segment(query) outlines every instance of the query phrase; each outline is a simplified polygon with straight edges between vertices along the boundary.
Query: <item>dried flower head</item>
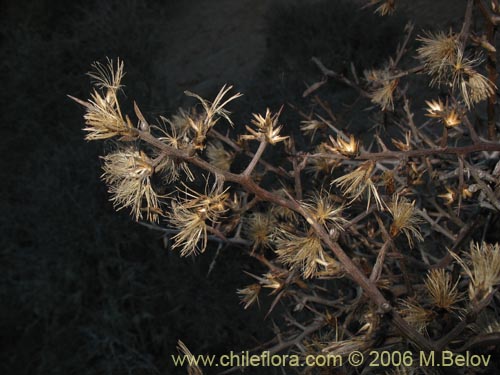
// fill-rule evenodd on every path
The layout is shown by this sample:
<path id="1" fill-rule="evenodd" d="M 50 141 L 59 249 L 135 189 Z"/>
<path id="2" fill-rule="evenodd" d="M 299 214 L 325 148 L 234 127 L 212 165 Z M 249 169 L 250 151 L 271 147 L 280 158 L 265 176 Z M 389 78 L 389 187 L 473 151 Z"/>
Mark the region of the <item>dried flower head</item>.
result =
<path id="1" fill-rule="evenodd" d="M 405 140 L 404 142 L 397 139 L 393 138 L 391 140 L 394 146 L 398 148 L 399 150 L 404 151 L 408 151 L 412 149 L 411 136 L 411 132 L 409 131 L 405 133 Z"/>
<path id="2" fill-rule="evenodd" d="M 333 145 L 333 147 L 326 145 L 329 149 L 333 151 L 349 157 L 354 157 L 359 155 L 359 141 L 355 139 L 355 137 L 351 134 L 348 141 L 345 140 L 339 135 L 336 140 L 330 135 L 330 140 Z"/>
<path id="3" fill-rule="evenodd" d="M 351 202 L 357 199 L 366 191 L 368 196 L 367 203 L 367 210 L 370 205 L 372 194 L 378 207 L 382 209 L 384 205 L 371 178 L 372 173 L 375 165 L 373 161 L 367 161 L 353 171 L 338 178 L 332 181 L 332 184 L 336 184 L 349 199 L 350 197 Z"/>
<path id="4" fill-rule="evenodd" d="M 475 67 L 479 65 L 482 61 L 480 57 L 474 58 L 468 58 L 463 55 L 463 51 L 459 48 L 456 55 L 456 59 L 452 67 L 451 84 L 453 89 L 459 89 L 465 104 L 469 109 L 475 104 L 486 99 L 495 93 L 496 85 L 487 78 L 476 71 Z"/>
<path id="5" fill-rule="evenodd" d="M 374 104 L 378 104 L 382 110 L 394 110 L 394 99 L 393 95 L 398 83 L 398 79 L 394 79 L 393 80 L 390 65 L 384 69 L 378 69 L 366 70 L 364 73 L 366 79 L 372 88 L 371 95 L 371 100 Z"/>
<path id="6" fill-rule="evenodd" d="M 426 101 L 425 102 L 428 106 L 427 110 L 427 114 L 425 114 L 429 117 L 436 118 L 441 118 L 443 113 L 445 109 L 445 107 L 441 99 L 436 100 Z"/>
<path id="7" fill-rule="evenodd" d="M 418 331 L 422 333 L 426 331 L 428 324 L 434 320 L 436 314 L 431 310 L 427 309 L 423 307 L 414 299 L 408 299 L 401 302 L 399 311 L 405 320 Z"/>
<path id="8" fill-rule="evenodd" d="M 96 90 L 91 94 L 91 98 L 86 102 L 70 96 L 74 100 L 86 108 L 86 113 L 84 116 L 86 126 L 83 130 L 88 133 L 85 138 L 87 140 L 93 140 L 106 139 L 121 135 L 127 139 L 135 138 L 135 129 L 128 118 L 123 118 L 119 104 L 117 94 L 121 87 L 121 80 L 124 76 L 123 69 L 123 62 L 118 60 L 115 68 L 113 61 L 108 59 L 108 64 L 104 65 L 97 62 L 93 64 L 94 71 L 88 73 L 94 81 L 95 87 L 99 89 L 102 93 Z"/>
<path id="9" fill-rule="evenodd" d="M 255 130 L 248 126 L 245 127 L 250 134 L 240 136 L 242 140 L 259 140 L 261 141 L 265 139 L 268 143 L 273 144 L 283 141 L 289 138 L 288 136 L 278 136 L 282 128 L 282 124 L 278 126 L 278 119 L 280 112 L 272 115 L 268 108 L 264 117 L 259 114 L 253 114 L 254 118 L 251 122 L 256 128 Z"/>
<path id="10" fill-rule="evenodd" d="M 113 99 L 116 100 L 116 92 L 122 88 L 121 82 L 125 74 L 124 71 L 124 63 L 118 58 L 116 64 L 116 69 L 113 60 L 108 58 L 107 60 L 107 64 L 105 65 L 99 62 L 94 62 L 91 66 L 95 69 L 87 74 L 94 80 L 94 86 L 107 91 L 107 95 L 114 97 Z"/>
<path id="11" fill-rule="evenodd" d="M 200 252 L 204 252 L 207 245 L 207 233 L 209 225 L 217 223 L 223 213 L 227 210 L 226 203 L 228 196 L 227 191 L 217 192 L 214 186 L 210 192 L 201 194 L 186 187 L 184 193 L 185 197 L 172 202 L 172 211 L 169 216 L 170 221 L 173 227 L 179 229 L 179 232 L 173 237 L 174 241 L 173 248 L 181 247 L 181 256 L 194 255 Z"/>
<path id="12" fill-rule="evenodd" d="M 459 279 L 454 283 L 452 283 L 451 275 L 443 269 L 431 269 L 429 272 L 425 281 L 425 285 L 428 292 L 434 305 L 440 308 L 450 311 L 457 308 L 457 303 L 461 301 L 463 297 L 457 287 Z"/>
<path id="13" fill-rule="evenodd" d="M 194 108 L 187 111 L 180 107 L 177 112 L 168 119 L 163 120 L 168 123 L 170 128 L 183 139 L 187 139 L 188 134 L 192 130 L 191 125 L 190 119 L 195 118 L 200 115 L 196 113 Z"/>
<path id="14" fill-rule="evenodd" d="M 310 197 L 301 204 L 302 207 L 312 219 L 329 229 L 334 228 L 337 230 L 343 230 L 343 225 L 347 224 L 347 220 L 342 217 L 343 206 L 334 203 L 330 194 L 323 190 L 322 191 L 313 193 Z"/>
<path id="15" fill-rule="evenodd" d="M 185 162 L 163 154 L 158 150 L 155 155 L 155 157 L 160 158 L 159 163 L 155 168 L 157 172 L 162 173 L 167 184 L 177 181 L 180 175 L 180 171 L 184 172 L 190 181 L 194 181 L 194 176 L 189 167 L 189 164 Z M 188 148 L 190 142 L 187 136 L 179 132 L 179 128 L 174 125 L 174 122 L 163 117 L 160 117 L 160 122 L 159 126 L 153 125 L 152 128 L 159 130 L 163 136 L 156 138 L 170 147 L 179 150 Z"/>
<path id="16" fill-rule="evenodd" d="M 194 134 L 193 143 L 195 149 L 204 149 L 205 145 L 206 136 L 209 130 L 218 122 L 221 117 L 228 121 L 231 125 L 233 124 L 229 116 L 230 112 L 224 108 L 225 106 L 232 101 L 242 96 L 242 94 L 237 93 L 226 99 L 225 96 L 232 88 L 232 86 L 227 87 L 224 85 L 219 92 L 213 102 L 210 102 L 202 98 L 198 95 L 188 91 L 185 92 L 186 95 L 197 98 L 203 106 L 204 112 L 202 115 L 195 117 L 191 116 L 187 117 L 190 126 Z"/>
<path id="17" fill-rule="evenodd" d="M 391 236 L 396 237 L 399 233 L 403 233 L 406 237 L 410 246 L 413 247 L 413 237 L 422 242 L 423 238 L 419 230 L 418 225 L 422 223 L 422 221 L 415 207 L 415 203 L 414 201 L 410 203 L 406 198 L 397 195 L 394 195 L 392 200 L 388 207 L 390 213 L 393 217 L 393 222 L 390 229 Z"/>
<path id="18" fill-rule="evenodd" d="M 433 77 L 431 81 L 431 85 L 438 85 L 444 82 L 448 82 L 450 77 L 451 69 L 456 60 L 457 50 L 459 50 L 460 45 L 458 37 L 450 31 L 447 35 L 441 31 L 435 34 L 428 32 L 425 36 L 417 38 L 423 45 L 417 49 L 419 57 L 424 63 L 429 74 Z"/>
<path id="19" fill-rule="evenodd" d="M 256 213 L 252 213 L 248 220 L 244 221 L 244 232 L 249 239 L 253 242 L 253 248 L 254 250 L 261 247 L 270 247 L 271 243 L 271 236 L 273 231 L 276 224 L 276 218 L 272 214 L 268 213 L 254 212 Z"/>
<path id="20" fill-rule="evenodd" d="M 127 148 L 125 149 L 120 149 L 103 157 L 104 162 L 102 179 L 108 184 L 114 205 L 120 209 L 126 207 L 130 207 L 135 220 L 142 219 L 144 210 L 147 213 L 146 218 L 151 221 L 158 221 L 160 211 L 158 197 L 151 185 L 150 178 L 154 172 L 154 168 L 150 159 L 143 151 L 139 151 L 133 148 Z"/>
<path id="21" fill-rule="evenodd" d="M 232 162 L 234 158 L 234 154 L 224 149 L 224 147 L 220 141 L 216 140 L 215 141 L 209 142 L 207 146 L 206 153 L 207 157 L 211 164 L 220 169 L 225 171 L 229 171 Z"/>
<path id="22" fill-rule="evenodd" d="M 463 259 L 453 252 L 451 254 L 460 264 L 470 279 L 469 288 L 469 297 L 471 301 L 480 302 L 485 298 L 493 291 L 493 287 L 500 284 L 500 247 L 498 243 L 490 244 L 483 242 L 481 244 L 472 242 L 470 244 L 470 252 L 467 259 Z"/>
<path id="23" fill-rule="evenodd" d="M 447 192 L 443 194 L 437 196 L 445 200 L 445 204 L 448 205 L 450 205 L 454 203 L 457 198 L 457 192 L 453 189 L 450 187 L 446 186 L 445 188 Z"/>
<path id="24" fill-rule="evenodd" d="M 259 303 L 258 297 L 261 290 L 261 285 L 257 283 L 254 283 L 242 289 L 237 289 L 237 294 L 239 294 L 241 299 L 241 303 L 244 304 L 244 309 L 246 309 L 252 305 L 256 302 Z"/>
<path id="25" fill-rule="evenodd" d="M 433 118 L 437 118 L 441 120 L 447 128 L 452 128 L 457 126 L 461 123 L 461 119 L 458 110 L 452 106 L 448 105 L 448 103 L 444 104 L 439 98 L 438 100 L 426 101 L 426 103 L 428 106 L 426 115 Z"/>
<path id="26" fill-rule="evenodd" d="M 373 104 L 378 104 L 383 111 L 394 111 L 394 92 L 397 87 L 399 81 L 396 79 L 392 79 L 394 80 L 389 80 L 383 81 L 379 87 L 375 89 L 371 92 L 371 100 Z"/>
<path id="27" fill-rule="evenodd" d="M 278 258 L 282 263 L 294 268 L 299 268 L 304 278 L 317 277 L 320 273 L 321 269 L 336 268 L 337 262 L 324 251 L 320 240 L 312 231 L 304 236 L 295 234 L 282 228 L 278 228 L 274 241 Z"/>

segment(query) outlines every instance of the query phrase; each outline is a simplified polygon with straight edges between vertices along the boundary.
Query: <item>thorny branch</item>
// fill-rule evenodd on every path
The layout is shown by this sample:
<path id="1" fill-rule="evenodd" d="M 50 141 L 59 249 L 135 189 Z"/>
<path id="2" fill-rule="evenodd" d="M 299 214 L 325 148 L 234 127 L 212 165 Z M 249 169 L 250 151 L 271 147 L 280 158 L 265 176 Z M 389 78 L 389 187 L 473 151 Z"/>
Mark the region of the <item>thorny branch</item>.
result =
<path id="1" fill-rule="evenodd" d="M 420 64 L 402 69 L 413 30 L 410 26 L 393 59 L 384 68 L 366 71 L 363 81 L 352 68 L 354 80 L 328 69 L 318 58 L 312 58 L 323 77 L 306 90 L 304 97 L 327 85 L 330 77 L 357 91 L 360 102 L 369 100 L 372 111 L 379 113 L 384 125 L 402 131 L 402 137 L 377 127 L 369 142 L 346 131 L 335 111 L 317 95 L 313 99 L 317 113 L 302 112 L 301 132 L 311 136 L 310 148 L 296 150 L 296 134 L 282 136 L 277 114 L 256 115 L 239 140 L 214 129 L 220 118 L 232 124 L 226 105 L 241 95 L 225 96 L 231 88 L 224 86 L 212 103 L 190 92 L 201 104 L 202 112 L 184 112 L 164 123 L 164 128 L 150 124 L 134 102 L 137 125 L 122 114 L 118 99 L 124 63 L 110 64 L 109 73 L 97 78 L 96 90 L 88 102 L 72 98 L 85 107 L 87 140 L 116 138 L 119 145 L 117 151 L 104 157 L 104 178 L 117 208 L 130 207 L 136 219 L 165 220 L 173 226 L 165 229 L 157 224 L 143 224 L 163 231 L 184 256 L 204 251 L 208 241 L 244 248 L 269 271 L 260 277 L 249 273 L 258 282 L 238 291 L 246 308 L 257 302 L 261 288 L 268 288 L 274 296 L 268 315 L 277 304 L 309 314 L 309 324 L 297 322 L 291 313 L 284 314 L 291 327 L 284 339 L 279 334 L 268 349 L 272 354 L 295 347 L 305 353 L 305 342 L 321 352 L 342 352 L 342 346 L 360 350 L 384 329 L 383 321 L 392 328 L 384 332 L 386 342 L 401 342 L 401 336 L 418 349 L 440 351 L 459 341 L 461 349 L 499 342 L 497 333 L 471 335 L 466 328 L 494 304 L 500 282 L 500 245 L 477 241 L 476 229 L 484 223 L 491 226 L 500 209 L 500 144 L 496 138 L 496 58 L 493 50 L 488 50 L 487 77 L 482 76 L 468 54 L 469 42 L 484 46 L 493 45 L 499 16 L 493 1 L 491 11 L 479 0 L 468 0 L 461 30 L 456 33 L 429 33 L 416 39 L 423 45 L 416 50 Z M 448 90 L 448 99 L 429 99 L 425 115 L 430 119 L 419 126 L 412 112 L 403 81 L 417 74 Z M 487 36 L 481 39 L 473 35 L 471 21 L 475 5 L 484 16 Z M 488 128 L 481 129 L 471 111 L 474 104 L 487 100 Z M 283 166 L 266 160 L 266 151 L 279 143 L 286 144 Z M 191 180 L 208 171 L 204 193 L 180 181 L 182 172 Z M 165 175 L 167 189 L 174 184 L 174 190 L 160 196 L 152 186 L 155 177 Z M 236 152 L 249 158 L 241 173 L 229 168 Z M 338 327 L 348 338 L 329 334 L 332 316 L 343 323 Z M 268 171 L 281 179 L 274 183 L 263 182 Z M 424 276 L 412 268 L 429 271 Z M 248 145 L 257 142 L 254 153 Z M 96 65 L 101 73 L 107 68 Z"/>

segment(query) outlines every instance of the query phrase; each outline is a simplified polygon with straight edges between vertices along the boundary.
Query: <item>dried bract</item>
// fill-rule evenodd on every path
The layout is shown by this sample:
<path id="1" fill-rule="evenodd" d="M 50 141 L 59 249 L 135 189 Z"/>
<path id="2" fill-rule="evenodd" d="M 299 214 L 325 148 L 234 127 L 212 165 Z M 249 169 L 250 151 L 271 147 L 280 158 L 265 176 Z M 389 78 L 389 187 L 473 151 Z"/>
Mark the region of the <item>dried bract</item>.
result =
<path id="1" fill-rule="evenodd" d="M 254 118 L 251 122 L 256 128 L 255 130 L 248 126 L 246 126 L 247 131 L 251 134 L 241 136 L 241 140 L 265 140 L 269 143 L 273 145 L 277 143 L 285 140 L 289 138 L 288 136 L 280 136 L 279 134 L 282 128 L 282 124 L 278 126 L 278 122 L 279 112 L 273 115 L 268 108 L 264 117 L 259 114 L 253 114 Z"/>
<path id="2" fill-rule="evenodd" d="M 349 157 L 354 157 L 359 155 L 359 141 L 355 139 L 354 135 L 350 135 L 349 140 L 350 141 L 346 141 L 339 135 L 336 140 L 330 135 L 330 140 L 334 147 L 327 145 L 325 146 L 333 151 Z"/>

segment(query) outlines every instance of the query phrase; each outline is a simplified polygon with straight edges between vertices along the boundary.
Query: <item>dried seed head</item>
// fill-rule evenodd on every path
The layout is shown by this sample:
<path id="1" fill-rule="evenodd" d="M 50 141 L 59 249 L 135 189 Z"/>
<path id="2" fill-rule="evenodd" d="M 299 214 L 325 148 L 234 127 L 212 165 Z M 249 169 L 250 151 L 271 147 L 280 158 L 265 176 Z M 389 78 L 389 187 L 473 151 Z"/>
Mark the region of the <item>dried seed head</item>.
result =
<path id="1" fill-rule="evenodd" d="M 301 206 L 309 215 L 311 217 L 321 225 L 324 225 L 327 229 L 332 228 L 339 230 L 343 230 L 343 225 L 347 224 L 347 220 L 342 217 L 343 206 L 334 203 L 329 193 L 323 190 L 322 191 L 313 193 L 306 201 L 302 202 Z"/>
<path id="2" fill-rule="evenodd" d="M 417 39 L 423 44 L 417 50 L 419 57 L 424 63 L 429 74 L 433 76 L 431 81 L 431 85 L 438 85 L 444 82 L 448 82 L 451 72 L 451 68 L 456 61 L 457 51 L 459 48 L 459 41 L 457 36 L 451 32 L 447 34 L 440 32 L 434 34 L 430 32 L 423 37 L 422 36 Z"/>
<path id="3" fill-rule="evenodd" d="M 414 299 L 408 299 L 401 302 L 399 311 L 405 320 L 418 331 L 422 333 L 426 331 L 428 324 L 434 320 L 435 316 L 434 312 L 423 307 Z"/>
<path id="4" fill-rule="evenodd" d="M 393 95 L 396 88 L 398 84 L 398 79 L 394 80 L 389 80 L 382 83 L 382 85 L 371 92 L 371 100 L 373 104 L 378 104 L 383 111 L 394 111 L 394 99 Z"/>
<path id="5" fill-rule="evenodd" d="M 445 203 L 446 205 L 450 205 L 454 203 L 457 197 L 457 194 L 455 190 L 450 187 L 446 186 L 445 189 L 446 187 L 447 192 L 443 194 L 437 196 L 445 200 Z"/>
<path id="6" fill-rule="evenodd" d="M 451 275 L 443 269 L 433 269 L 428 272 L 425 282 L 425 285 L 430 296 L 433 304 L 438 307 L 450 311 L 459 308 L 455 305 L 464 298 L 457 288 L 458 280 L 454 283 L 452 283 Z"/>
<path id="7" fill-rule="evenodd" d="M 166 183 L 169 184 L 179 179 L 180 171 L 183 171 L 187 177 L 189 181 L 194 181 L 194 176 L 189 168 L 189 164 L 169 156 L 162 154 L 161 150 L 157 150 L 154 156 L 156 158 L 160 158 L 157 165 L 155 167 L 155 171 L 162 174 Z M 162 136 L 158 137 L 157 139 L 169 146 L 175 149 L 181 150 L 189 147 L 189 140 L 187 136 L 179 133 L 179 128 L 175 126 L 173 121 L 160 116 L 160 122 L 158 126 L 154 125 L 151 127 L 158 130 L 161 132 Z"/>
<path id="8" fill-rule="evenodd" d="M 223 213 L 227 210 L 225 202 L 229 196 L 226 191 L 219 193 L 215 192 L 215 187 L 209 192 L 202 194 L 187 188 L 184 192 L 185 198 L 180 198 L 172 202 L 172 210 L 169 216 L 170 222 L 174 228 L 179 229 L 179 233 L 173 237 L 174 241 L 173 248 L 181 247 L 181 256 L 194 255 L 200 252 L 204 252 L 207 245 L 207 229 L 210 224 L 217 223 Z"/>
<path id="9" fill-rule="evenodd" d="M 457 109 L 451 106 L 446 103 L 446 105 L 442 103 L 441 99 L 437 99 L 439 100 L 425 101 L 428 106 L 426 115 L 433 118 L 437 118 L 441 120 L 447 128 L 451 128 L 457 126 L 461 123 L 461 117 Z"/>
<path id="10" fill-rule="evenodd" d="M 243 289 L 239 289 L 237 290 L 237 294 L 239 294 L 241 299 L 241 303 L 244 304 L 244 309 L 246 309 L 252 305 L 256 302 L 259 303 L 258 297 L 262 287 L 261 286 L 260 284 L 255 283 L 250 285 Z"/>
<path id="11" fill-rule="evenodd" d="M 396 146 L 399 150 L 404 151 L 408 151 L 412 149 L 411 138 L 411 132 L 409 131 L 405 133 L 405 141 L 403 142 L 399 140 L 392 138 L 391 140 L 395 147 Z"/>
<path id="12" fill-rule="evenodd" d="M 189 118 L 195 118 L 199 116 L 194 108 L 186 111 L 180 107 L 176 114 L 172 115 L 167 121 L 172 131 L 179 135 L 180 137 L 185 139 L 189 133 L 191 129 Z"/>
<path id="13" fill-rule="evenodd" d="M 326 146 L 330 149 L 343 155 L 350 157 L 356 157 L 359 153 L 359 141 L 355 139 L 354 135 L 350 135 L 349 140 L 350 141 L 346 141 L 339 135 L 336 140 L 330 135 L 330 140 L 334 147 Z"/>
<path id="14" fill-rule="evenodd" d="M 253 248 L 254 250 L 261 247 L 270 247 L 271 243 L 271 236 L 273 231 L 276 224 L 276 219 L 271 213 L 266 213 L 254 212 L 248 219 L 244 221 L 244 232 L 249 239 L 253 242 Z"/>
<path id="15" fill-rule="evenodd" d="M 469 288 L 469 297 L 472 302 L 480 302 L 485 298 L 493 291 L 493 287 L 500 284 L 500 247 L 498 243 L 494 244 L 490 244 L 483 242 L 481 244 L 472 242 L 470 244 L 470 253 L 466 259 L 462 259 L 455 253 L 451 252 L 452 256 L 459 262 L 470 279 Z"/>
<path id="16" fill-rule="evenodd" d="M 463 91 L 462 95 L 466 103 L 469 108 L 474 104 L 482 101 L 495 94 L 496 90 L 496 85 L 486 77 L 475 71 L 471 71 L 473 72 L 469 72 L 468 81 L 467 80 L 465 95 Z"/>
<path id="17" fill-rule="evenodd" d="M 274 240 L 278 257 L 281 262 L 293 268 L 299 268 L 304 278 L 316 277 L 320 274 L 321 268 L 326 269 L 337 268 L 337 262 L 324 251 L 319 238 L 313 233 L 303 236 L 294 234 L 285 229 L 279 228 L 277 232 Z"/>
<path id="18" fill-rule="evenodd" d="M 298 222 L 297 214 L 292 210 L 286 207 L 277 205 L 273 205 L 271 209 L 271 213 L 275 219 L 280 219 L 285 222 L 294 224 Z M 283 189 L 273 190 L 273 193 L 282 198 L 287 198 L 289 193 L 286 188 L 281 188 Z"/>
<path id="19" fill-rule="evenodd" d="M 379 209 L 383 209 L 384 204 L 381 199 L 375 186 L 371 178 L 371 174 L 373 171 L 375 164 L 373 161 L 367 161 L 353 171 L 338 178 L 332 181 L 332 184 L 336 184 L 351 201 L 351 202 L 357 199 L 366 191 L 368 196 L 367 203 L 367 209 L 370 207 L 372 194 Z"/>
<path id="20" fill-rule="evenodd" d="M 151 221 L 158 221 L 161 212 L 157 195 L 151 185 L 150 178 L 154 171 L 151 160 L 144 152 L 131 148 L 126 148 L 107 155 L 103 157 L 104 162 L 102 178 L 108 185 L 114 205 L 120 209 L 126 207 L 130 207 L 135 220 L 143 219 L 143 211 L 147 212 L 146 218 Z"/>
<path id="21" fill-rule="evenodd" d="M 475 70 L 475 67 L 479 65 L 482 61 L 480 57 L 474 58 L 469 58 L 464 56 L 462 50 L 458 48 L 457 52 L 456 59 L 452 67 L 451 84 L 453 89 L 459 89 L 466 106 L 470 108 L 476 103 L 481 101 L 494 94 L 497 86 Z"/>
<path id="22" fill-rule="evenodd" d="M 437 99 L 439 100 L 424 101 L 428 106 L 426 115 L 429 117 L 436 118 L 441 118 L 443 113 L 445 109 L 445 107 L 441 99 Z"/>
<path id="23" fill-rule="evenodd" d="M 117 93 L 121 87 L 121 80 L 124 76 L 123 69 L 123 63 L 119 59 L 115 67 L 113 61 L 108 59 L 108 64 L 94 63 L 93 66 L 95 70 L 87 74 L 93 78 L 95 87 L 100 90 L 96 90 L 91 94 L 91 98 L 86 102 L 80 100 L 72 97 L 71 98 L 86 108 L 86 113 L 84 116 L 86 126 L 83 130 L 87 132 L 85 140 L 92 140 L 107 139 L 119 135 L 131 139 L 135 137 L 135 129 L 128 118 L 122 116 L 117 97 Z"/>
<path id="24" fill-rule="evenodd" d="M 230 112 L 224 108 L 230 102 L 242 96 L 242 94 L 238 93 L 233 95 L 226 100 L 225 95 L 232 89 L 232 85 L 227 88 L 225 84 L 221 89 L 212 103 L 202 98 L 198 95 L 188 91 L 184 91 L 186 95 L 194 97 L 198 99 L 202 105 L 204 110 L 203 114 L 196 117 L 192 116 L 186 117 L 192 132 L 194 133 L 193 140 L 193 144 L 195 148 L 200 150 L 204 149 L 205 145 L 206 136 L 209 130 L 218 122 L 220 118 L 223 118 L 229 122 L 232 126 L 233 124 L 229 116 Z"/>
<path id="25" fill-rule="evenodd" d="M 410 247 L 413 247 L 413 237 L 422 242 L 423 238 L 419 230 L 418 225 L 422 223 L 422 221 L 418 213 L 415 208 L 415 202 L 410 202 L 406 199 L 397 195 L 394 195 L 392 201 L 388 206 L 389 211 L 393 218 L 393 222 L 390 229 L 390 233 L 392 237 L 396 237 L 399 233 L 403 233 L 407 238 Z"/>
<path id="26" fill-rule="evenodd" d="M 254 118 L 251 122 L 255 127 L 255 130 L 248 126 L 246 126 L 247 131 L 251 134 L 243 135 L 240 138 L 243 140 L 265 140 L 269 143 L 273 145 L 277 143 L 285 140 L 289 138 L 288 136 L 278 136 L 282 128 L 282 125 L 278 125 L 279 112 L 273 115 L 271 113 L 269 109 L 266 109 L 266 113 L 264 117 L 259 114 L 253 114 Z"/>
<path id="27" fill-rule="evenodd" d="M 107 60 L 107 64 L 105 65 L 99 62 L 95 62 L 91 65 L 95 69 L 87 74 L 94 80 L 94 86 L 104 90 L 110 91 L 114 95 L 122 86 L 121 81 L 125 74 L 124 71 L 124 63 L 118 57 L 116 64 L 116 69 L 113 60 L 108 58 Z"/>

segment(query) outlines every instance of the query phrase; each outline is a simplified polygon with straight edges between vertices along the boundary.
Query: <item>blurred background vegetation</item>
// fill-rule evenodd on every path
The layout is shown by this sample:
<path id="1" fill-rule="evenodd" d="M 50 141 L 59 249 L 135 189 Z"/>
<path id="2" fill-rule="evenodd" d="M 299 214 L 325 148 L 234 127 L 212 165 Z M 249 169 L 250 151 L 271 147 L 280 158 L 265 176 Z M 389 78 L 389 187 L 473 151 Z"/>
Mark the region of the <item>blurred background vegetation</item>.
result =
<path id="1" fill-rule="evenodd" d="M 276 110 L 283 104 L 308 105 L 301 95 L 306 86 L 320 77 L 310 58 L 318 55 L 326 65 L 339 71 L 348 71 L 351 60 L 360 69 L 383 63 L 384 58 L 394 50 L 405 21 L 403 15 L 383 20 L 344 1 L 241 1 L 227 0 L 199 1 L 121 0 L 99 1 L 24 0 L 3 2 L 0 9 L 1 138 L 1 172 L 0 301 L 0 374 L 166 374 L 185 373 L 180 369 L 173 369 L 169 359 L 179 338 L 195 353 L 221 354 L 251 348 L 273 337 L 271 318 L 263 323 L 266 308 L 243 311 L 235 291 L 249 282 L 242 269 L 258 273 L 258 265 L 239 249 L 227 249 L 219 258 L 211 275 L 206 275 L 215 253 L 214 249 L 195 259 L 183 259 L 163 246 L 161 235 L 133 222 L 125 212 L 115 213 L 100 178 L 100 159 L 105 150 L 104 144 L 83 142 L 82 109 L 66 97 L 67 93 L 86 100 L 90 86 L 85 74 L 93 61 L 119 57 L 126 63 L 125 91 L 129 105 L 135 99 L 147 115 L 170 114 L 187 101 L 181 95 L 186 88 L 209 98 L 225 83 L 232 83 L 246 96 L 233 106 L 236 121 L 243 125 L 253 111 Z M 298 115 L 287 108 L 282 122 L 298 125 Z M 348 90 L 338 86 L 334 93 L 324 91 L 332 100 L 348 94 Z"/>

